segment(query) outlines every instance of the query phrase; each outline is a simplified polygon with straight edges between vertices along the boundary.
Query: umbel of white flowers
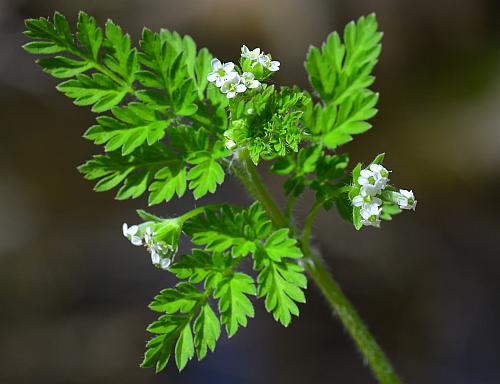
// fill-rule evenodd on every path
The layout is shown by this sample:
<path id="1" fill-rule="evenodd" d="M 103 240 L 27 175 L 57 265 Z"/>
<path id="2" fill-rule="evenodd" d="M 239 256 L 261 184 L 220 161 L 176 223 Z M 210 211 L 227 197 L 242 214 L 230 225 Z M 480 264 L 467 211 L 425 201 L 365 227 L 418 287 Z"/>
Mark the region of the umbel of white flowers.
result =
<path id="1" fill-rule="evenodd" d="M 239 93 L 243 93 L 250 89 L 256 89 L 260 87 L 261 83 L 255 77 L 254 69 L 259 65 L 264 69 L 270 72 L 275 72 L 279 70 L 280 62 L 272 60 L 270 54 L 265 54 L 258 48 L 251 50 L 244 44 L 241 49 L 241 57 L 251 61 L 250 71 L 243 71 L 232 62 L 222 63 L 219 59 L 215 58 L 211 61 L 212 71 L 207 76 L 207 80 L 215 84 L 228 99 L 233 98 Z"/>
<path id="2" fill-rule="evenodd" d="M 280 62 L 273 60 L 270 55 L 263 53 L 259 47 L 251 50 L 244 44 L 241 49 L 241 68 L 232 62 L 223 63 L 217 58 L 212 59 L 211 63 L 212 71 L 207 76 L 207 80 L 215 84 L 220 90 L 229 99 L 235 98 L 238 94 L 242 94 L 249 90 L 257 90 L 261 89 L 261 81 L 280 69 Z M 232 151 L 237 145 L 231 137 L 226 137 L 225 147 Z"/>
<path id="3" fill-rule="evenodd" d="M 170 245 L 166 245 L 159 242 L 154 239 L 155 234 L 149 226 L 142 233 L 139 226 L 135 225 L 128 227 L 127 223 L 124 223 L 122 227 L 123 234 L 133 245 L 140 246 L 144 245 L 144 246 L 150 254 L 153 265 L 164 270 L 168 269 L 174 259 L 168 256 L 172 254 L 173 249 Z"/>
<path id="4" fill-rule="evenodd" d="M 360 207 L 361 223 L 366 226 L 370 226 L 379 227 L 381 222 L 380 217 L 382 210 L 382 201 L 379 197 L 386 188 L 389 180 L 389 170 L 379 164 L 371 164 L 368 168 L 361 170 L 360 175 L 357 181 L 360 187 L 360 191 L 359 195 L 355 196 L 352 201 L 352 205 L 356 207 Z M 391 192 L 391 200 L 399 205 L 400 209 L 415 210 L 417 202 L 412 191 L 401 189 L 397 192 Z"/>

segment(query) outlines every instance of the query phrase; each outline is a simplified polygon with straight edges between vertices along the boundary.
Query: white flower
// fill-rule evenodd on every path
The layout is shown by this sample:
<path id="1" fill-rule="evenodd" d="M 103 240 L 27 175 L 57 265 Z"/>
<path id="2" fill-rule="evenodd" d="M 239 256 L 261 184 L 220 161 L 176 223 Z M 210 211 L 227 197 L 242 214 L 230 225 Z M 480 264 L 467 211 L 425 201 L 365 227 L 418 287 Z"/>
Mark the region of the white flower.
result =
<path id="1" fill-rule="evenodd" d="M 136 225 L 134 225 L 130 227 L 128 227 L 127 223 L 123 223 L 122 227 L 122 231 L 124 236 L 131 241 L 132 244 L 138 246 L 142 245 L 142 238 L 136 235 L 138 231 L 139 227 Z"/>
<path id="2" fill-rule="evenodd" d="M 361 209 L 360 212 L 362 218 L 361 223 L 362 224 L 366 226 L 370 226 L 379 227 L 380 225 L 380 218 L 381 208 L 374 204 L 368 204 Z"/>
<path id="3" fill-rule="evenodd" d="M 241 77 L 241 81 L 247 88 L 254 89 L 259 87 L 260 86 L 260 82 L 259 81 L 255 79 L 255 75 L 253 73 L 249 72 L 244 72 Z"/>
<path id="4" fill-rule="evenodd" d="M 253 61 L 253 60 L 257 60 L 262 54 L 260 48 L 256 48 L 252 50 L 248 50 L 250 49 L 245 45 L 243 45 L 241 49 L 241 57 L 243 57 Z"/>
<path id="5" fill-rule="evenodd" d="M 417 201 L 412 190 L 408 191 L 409 190 L 400 189 L 399 193 L 396 193 L 396 197 L 395 199 L 401 209 L 411 210 L 415 210 L 417 202 Z"/>
<path id="6" fill-rule="evenodd" d="M 369 204 L 374 204 L 377 206 L 383 205 L 381 199 L 375 197 L 369 193 L 367 191 L 365 187 L 362 187 L 359 195 L 354 197 L 352 203 L 353 206 L 357 207 L 361 207 L 365 206 Z"/>
<path id="7" fill-rule="evenodd" d="M 358 178 L 358 182 L 365 191 L 367 193 L 373 196 L 377 195 L 380 191 L 381 190 L 380 185 L 381 184 L 377 182 L 376 174 L 370 170 L 364 169 L 365 170 L 361 170 L 360 175 Z"/>
<path id="8" fill-rule="evenodd" d="M 279 70 L 280 68 L 280 62 L 278 61 L 272 61 L 269 55 L 263 55 L 259 56 L 258 61 L 262 66 L 270 71 L 275 72 Z"/>
<path id="9" fill-rule="evenodd" d="M 247 87 L 243 84 L 241 83 L 241 79 L 239 75 L 235 73 L 236 74 L 225 80 L 221 87 L 221 92 L 225 94 L 226 94 L 227 98 L 233 98 L 235 97 L 237 93 L 242 93 L 246 91 Z"/>
<path id="10" fill-rule="evenodd" d="M 226 80 L 234 74 L 238 74 L 234 70 L 235 66 L 234 63 L 230 62 L 222 64 L 220 60 L 216 58 L 211 60 L 212 71 L 207 76 L 207 80 L 211 82 L 215 82 L 216 87 L 221 87 Z"/>
<path id="11" fill-rule="evenodd" d="M 369 166 L 369 170 L 373 172 L 377 181 L 378 185 L 380 189 L 384 189 L 389 179 L 388 178 L 390 172 L 386 168 L 379 164 L 372 164 Z"/>

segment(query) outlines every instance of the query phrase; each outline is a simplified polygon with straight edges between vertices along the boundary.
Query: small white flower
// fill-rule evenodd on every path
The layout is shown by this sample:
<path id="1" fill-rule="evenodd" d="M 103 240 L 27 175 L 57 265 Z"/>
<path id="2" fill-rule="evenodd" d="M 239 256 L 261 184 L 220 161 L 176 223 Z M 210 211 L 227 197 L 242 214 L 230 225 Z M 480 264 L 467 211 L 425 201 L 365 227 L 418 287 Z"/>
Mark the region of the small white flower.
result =
<path id="1" fill-rule="evenodd" d="M 375 176 L 378 185 L 380 189 L 384 189 L 389 179 L 388 179 L 390 171 L 389 172 L 386 168 L 379 164 L 372 164 L 369 166 L 369 170 L 372 171 Z"/>
<path id="2" fill-rule="evenodd" d="M 380 225 L 380 218 L 381 208 L 378 206 L 374 204 L 368 204 L 361 209 L 360 212 L 362 218 L 361 223 L 362 225 L 369 226 L 379 227 Z"/>
<path id="3" fill-rule="evenodd" d="M 221 87 L 221 92 L 225 94 L 226 94 L 227 98 L 233 98 L 235 97 L 237 93 L 242 93 L 246 91 L 247 87 L 243 84 L 241 82 L 241 78 L 236 72 L 235 75 L 233 75 L 224 82 Z"/>
<path id="4" fill-rule="evenodd" d="M 280 68 L 280 62 L 271 60 L 270 56 L 268 55 L 263 55 L 259 56 L 258 61 L 262 66 L 272 72 L 277 72 Z"/>
<path id="5" fill-rule="evenodd" d="M 411 210 L 415 210 L 417 203 L 417 201 L 412 190 L 408 191 L 409 190 L 400 189 L 399 193 L 396 194 L 396 201 L 401 209 Z"/>
<path id="6" fill-rule="evenodd" d="M 172 260 L 169 258 L 164 258 L 160 260 L 159 267 L 164 270 L 167 270 L 171 264 Z"/>
<path id="7" fill-rule="evenodd" d="M 131 241 L 132 244 L 138 246 L 142 245 L 142 239 L 138 236 L 136 235 L 139 229 L 137 225 L 134 225 L 130 227 L 128 227 L 127 223 L 123 223 L 122 227 L 122 231 L 124 236 Z"/>
<path id="8" fill-rule="evenodd" d="M 376 174 L 370 170 L 364 169 L 365 170 L 361 170 L 360 175 L 358 178 L 358 182 L 361 186 L 366 192 L 367 193 L 373 196 L 377 195 L 380 191 L 381 190 L 380 185 L 381 184 L 377 182 Z"/>
<path id="9" fill-rule="evenodd" d="M 260 86 L 260 82 L 259 81 L 255 79 L 255 75 L 253 73 L 249 72 L 244 72 L 241 77 L 241 81 L 247 88 L 254 89 L 259 87 Z"/>
<path id="10" fill-rule="evenodd" d="M 216 87 L 221 87 L 226 80 L 234 74 L 238 74 L 234 70 L 235 66 L 234 63 L 230 62 L 222 64 L 220 60 L 216 58 L 211 60 L 212 71 L 207 76 L 207 80 L 210 82 L 215 82 Z"/>
<path id="11" fill-rule="evenodd" d="M 241 57 L 243 57 L 253 61 L 253 60 L 257 60 L 262 54 L 260 48 L 256 48 L 252 50 L 248 50 L 250 49 L 245 45 L 243 45 L 241 49 Z"/>
<path id="12" fill-rule="evenodd" d="M 372 194 L 368 193 L 365 187 L 362 187 L 359 195 L 354 197 L 352 203 L 353 206 L 357 207 L 361 207 L 365 206 L 369 204 L 374 204 L 378 206 L 382 205 L 382 201 L 378 198 L 373 196 Z"/>

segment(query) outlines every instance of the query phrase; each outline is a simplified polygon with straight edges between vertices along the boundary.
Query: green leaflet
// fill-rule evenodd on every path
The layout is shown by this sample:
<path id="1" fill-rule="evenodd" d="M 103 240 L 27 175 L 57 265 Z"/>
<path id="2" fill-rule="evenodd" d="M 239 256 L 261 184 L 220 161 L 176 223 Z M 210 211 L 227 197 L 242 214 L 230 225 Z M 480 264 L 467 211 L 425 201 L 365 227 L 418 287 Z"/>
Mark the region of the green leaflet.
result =
<path id="1" fill-rule="evenodd" d="M 156 143 L 165 135 L 165 129 L 168 125 L 168 121 L 155 110 L 145 104 L 134 102 L 122 108 L 115 107 L 112 111 L 114 117 L 110 116 L 102 116 L 97 119 L 98 125 L 92 127 L 85 133 L 84 137 L 95 142 L 97 144 L 106 144 L 105 148 L 108 152 L 121 149 L 123 155 L 127 155 L 131 153 L 145 142 L 149 145 Z"/>
<path id="2" fill-rule="evenodd" d="M 127 89 L 116 85 L 111 79 L 99 73 L 96 73 L 91 76 L 83 75 L 77 75 L 75 79 L 69 80 L 58 85 L 57 89 L 69 97 L 75 99 L 75 105 L 84 106 L 92 105 L 92 111 L 98 113 L 107 111 L 120 103 L 127 93 Z"/>
<path id="3" fill-rule="evenodd" d="M 371 74 L 381 50 L 380 40 L 383 34 L 377 31 L 377 23 L 374 13 L 366 17 L 360 17 L 356 23 L 352 22 L 347 25 L 344 32 L 344 43 L 343 45 L 337 32 L 331 33 L 323 44 L 321 48 L 311 47 L 305 64 L 312 86 L 326 102 L 338 105 L 357 91 L 364 89 L 371 85 L 375 79 Z"/>
<path id="4" fill-rule="evenodd" d="M 233 336 L 237 331 L 240 326 L 246 327 L 248 317 L 254 318 L 254 309 L 252 304 L 246 295 L 255 295 L 256 291 L 253 279 L 248 275 L 241 273 L 237 273 L 225 278 L 219 284 L 213 296 L 219 300 L 219 311 L 221 315 L 221 323 L 226 326 L 226 331 L 229 337 Z"/>
<path id="5" fill-rule="evenodd" d="M 144 29 L 141 42 L 142 51 L 139 55 L 140 62 L 145 68 L 138 73 L 138 79 L 144 87 L 162 90 L 166 104 L 174 110 L 177 115 L 189 116 L 195 113 L 198 107 L 195 103 L 198 97 L 194 75 L 196 48 L 192 39 L 188 36 L 181 38 L 179 34 L 163 30 L 158 34 L 148 29 Z"/>
<path id="6" fill-rule="evenodd" d="M 296 259 L 302 257 L 302 252 L 297 246 L 297 241 L 294 239 L 289 237 L 289 229 L 279 229 L 271 234 L 264 243 L 263 248 L 267 256 L 271 259 L 275 261 L 281 261 L 281 259 L 285 257 L 292 258 Z"/>
<path id="7" fill-rule="evenodd" d="M 156 144 L 152 146 L 140 147 L 130 155 L 122 156 L 120 152 L 110 152 L 105 155 L 98 155 L 78 168 L 87 180 L 99 180 L 94 189 L 99 192 L 107 191 L 119 186 L 123 181 L 124 184 L 117 194 L 118 199 L 134 198 L 138 197 L 147 190 L 148 185 L 153 179 L 157 173 L 163 169 L 168 169 L 178 167 L 180 163 L 178 158 L 162 144 Z"/>
<path id="8" fill-rule="evenodd" d="M 223 206 L 219 211 L 211 210 L 207 210 L 204 215 L 199 215 L 186 223 L 185 230 L 192 238 L 193 243 L 199 245 L 205 245 L 205 249 L 214 252 L 221 252 L 231 249 L 231 253 L 233 257 L 242 257 L 246 256 L 250 253 L 255 253 L 259 241 L 267 237 L 271 230 L 271 224 L 260 204 L 255 203 L 246 210 L 238 209 L 228 206 Z"/>
<path id="9" fill-rule="evenodd" d="M 179 316 L 172 315 L 168 316 L 166 315 L 161 317 L 155 322 L 148 327 L 148 331 L 158 335 L 151 339 L 146 345 L 146 351 L 141 366 L 146 368 L 150 367 L 155 369 L 157 373 L 164 370 L 170 358 L 172 348 L 173 348 L 179 335 L 188 324 L 191 319 L 190 317 L 185 315 Z"/>
<path id="10" fill-rule="evenodd" d="M 205 290 L 214 290 L 213 297 L 219 301 L 218 307 L 221 318 L 220 322 L 225 325 L 228 336 L 234 335 L 240 326 L 246 326 L 247 322 L 247 317 L 253 317 L 254 313 L 253 306 L 247 296 L 256 294 L 256 291 L 253 280 L 250 276 L 242 273 L 236 273 L 232 270 L 237 266 L 241 259 L 235 259 L 226 253 L 215 252 L 213 253 L 200 250 L 194 249 L 192 255 L 183 255 L 180 260 L 171 267 L 171 271 L 180 279 L 187 279 L 191 284 L 204 283 Z M 206 348 L 202 345 L 201 353 L 203 356 Z M 207 316 L 212 317 L 212 313 L 206 313 Z"/>
<path id="11" fill-rule="evenodd" d="M 99 57 L 100 50 L 103 42 L 103 33 L 101 28 L 97 26 L 95 19 L 84 12 L 80 12 L 78 17 L 77 30 L 76 36 L 78 40 L 90 55 L 92 59 L 97 61 Z M 112 22 L 107 22 L 110 24 Z M 130 46 L 129 49 L 130 52 Z"/>
<path id="12" fill-rule="evenodd" d="M 76 34 L 73 35 L 69 24 L 64 16 L 56 12 L 51 22 L 48 18 L 31 19 L 26 21 L 26 36 L 34 40 L 24 45 L 24 49 L 30 53 L 40 55 L 51 55 L 64 52 L 65 56 L 59 55 L 38 60 L 44 71 L 57 78 L 70 79 L 58 85 L 58 89 L 69 97 L 75 99 L 75 104 L 82 106 L 92 105 L 92 111 L 98 113 L 106 111 L 120 104 L 124 98 L 131 90 L 138 67 L 136 52 L 131 46 L 130 37 L 122 32 L 121 28 L 112 22 L 108 21 L 104 32 L 96 23 L 95 19 L 84 12 L 79 13 Z M 89 71 L 93 71 L 92 75 L 83 75 Z"/>
<path id="13" fill-rule="evenodd" d="M 150 193 L 148 201 L 150 205 L 158 204 L 164 201 L 170 201 L 175 194 L 179 197 L 183 196 L 186 190 L 187 185 L 186 180 L 186 166 L 180 162 L 169 167 L 165 167 L 156 172 L 155 177 L 156 181 L 152 183 L 149 189 Z"/>
<path id="14" fill-rule="evenodd" d="M 148 331 L 156 335 L 153 339 L 148 342 L 144 360 L 141 366 L 146 367 L 155 367 L 157 372 L 164 369 L 175 346 L 175 356 L 178 369 L 182 370 L 194 354 L 195 349 L 199 360 L 203 359 L 209 350 L 213 351 L 220 334 L 220 323 L 224 324 L 229 337 L 234 335 L 240 326 L 246 326 L 248 317 L 254 317 L 254 308 L 247 296 L 257 294 L 252 277 L 245 274 L 231 272 L 233 259 L 218 253 L 213 259 L 209 254 L 197 250 L 192 257 L 184 256 L 180 262 L 173 265 L 172 270 L 179 278 L 189 278 L 190 282 L 179 283 L 176 287 L 163 290 L 154 298 L 149 307 L 156 312 L 165 313 L 148 327 Z M 207 301 L 211 292 L 218 301 L 220 320 Z M 201 292 L 191 283 L 200 282 L 206 279 L 205 292 Z"/>
<path id="15" fill-rule="evenodd" d="M 103 44 L 105 51 L 103 58 L 104 65 L 111 69 L 115 73 L 119 75 L 130 87 L 135 79 L 137 71 L 139 70 L 136 51 L 131 45 L 130 35 L 124 34 L 121 28 L 112 21 L 108 20 L 105 27 L 105 32 L 106 38 Z"/>
<path id="16" fill-rule="evenodd" d="M 299 311 L 296 302 L 305 303 L 305 297 L 303 291 L 307 286 L 307 280 L 303 273 L 303 268 L 297 264 L 284 258 L 280 261 L 276 261 L 270 258 L 264 256 L 263 260 L 259 261 L 261 270 L 258 276 L 258 297 L 265 297 L 265 305 L 268 312 L 272 313 L 275 320 L 287 327 L 291 321 L 291 315 L 299 316 Z"/>
<path id="17" fill-rule="evenodd" d="M 180 260 L 173 265 L 170 270 L 178 279 L 185 279 L 194 284 L 203 283 L 205 287 L 215 289 L 223 278 L 237 265 L 240 260 L 236 260 L 226 253 L 216 252 L 209 252 L 199 249 L 192 249 L 192 255 L 185 255 L 181 256 Z"/>
<path id="18" fill-rule="evenodd" d="M 371 74 L 379 56 L 381 48 L 380 42 L 382 35 L 377 29 L 377 24 L 374 14 L 367 17 L 361 17 L 356 23 L 350 22 L 344 31 L 344 45 L 336 32 L 330 34 L 320 49 L 313 47 L 309 51 L 305 65 L 309 75 L 310 83 L 319 95 L 325 101 L 325 105 L 320 104 L 308 105 L 304 114 L 304 123 L 309 130 L 316 135 L 320 135 L 322 143 L 329 148 L 333 149 L 352 140 L 352 135 L 362 133 L 372 127 L 367 121 L 377 113 L 375 106 L 378 100 L 378 95 L 367 89 L 373 82 L 374 78 Z"/>
<path id="19" fill-rule="evenodd" d="M 206 355 L 208 350 L 214 351 L 216 343 L 220 336 L 220 323 L 218 318 L 212 309 L 209 304 L 205 303 L 202 307 L 199 315 L 196 319 L 194 325 L 195 336 L 194 341 L 197 354 L 199 360 L 203 359 Z"/>
<path id="20" fill-rule="evenodd" d="M 299 312 L 296 302 L 305 302 L 305 297 L 302 290 L 306 288 L 307 284 L 307 280 L 303 273 L 303 268 L 291 259 L 302 257 L 302 252 L 296 245 L 296 240 L 288 237 L 288 229 L 282 229 L 273 233 L 254 256 L 254 269 L 260 271 L 257 281 L 258 283 L 258 297 L 265 297 L 265 305 L 268 312 L 272 313 L 275 320 L 287 327 L 291 321 L 291 315 L 298 316 Z"/>
<path id="21" fill-rule="evenodd" d="M 196 349 L 199 359 L 205 358 L 208 349 L 214 350 L 216 342 L 220 335 L 220 328 L 219 321 L 207 301 L 208 295 L 197 290 L 191 283 L 180 283 L 174 288 L 164 290 L 158 294 L 150 305 L 151 309 L 157 312 L 166 313 L 148 327 L 148 331 L 157 335 L 147 343 L 147 349 L 141 367 L 155 367 L 157 372 L 163 370 L 167 364 L 175 343 L 175 358 L 178 369 L 182 370 L 193 356 Z M 191 325 L 194 319 L 194 341 Z"/>
<path id="22" fill-rule="evenodd" d="M 187 179 L 190 180 L 189 187 L 193 192 L 193 196 L 197 199 L 201 198 L 209 192 L 214 193 L 218 185 L 223 183 L 225 174 L 222 166 L 216 161 L 229 155 L 229 151 L 224 148 L 221 142 L 217 142 L 213 148 L 212 152 L 204 151 L 197 152 L 190 154 L 187 160 L 189 164 L 193 165 L 187 175 Z"/>
<path id="23" fill-rule="evenodd" d="M 147 141 L 133 150 L 130 154 L 123 156 L 122 151 L 116 150 L 103 155 L 98 155 L 78 168 L 88 180 L 98 180 L 95 191 L 107 191 L 124 183 L 117 194 L 117 199 L 137 198 L 149 189 L 149 204 L 152 205 L 171 200 L 176 195 L 181 198 L 185 193 L 188 180 L 196 180 L 190 185 L 190 189 L 195 189 L 197 197 L 201 197 L 210 191 L 214 191 L 216 186 L 224 180 L 224 174 L 218 162 L 220 158 L 226 154 L 225 150 L 218 150 L 218 154 L 207 159 L 206 155 L 210 150 L 207 133 L 201 129 L 194 132 L 183 126 L 169 128 L 171 143 L 170 148 L 160 142 L 147 146 Z M 86 136 L 95 140 L 118 136 L 116 140 L 137 131 L 127 132 L 128 127 L 118 131 L 102 132 L 102 128 L 98 127 L 94 130 L 90 130 L 91 136 Z M 188 168 L 195 166 L 188 162 L 197 163 L 203 170 L 208 168 L 217 170 L 215 177 L 207 177 L 207 174 L 201 174 L 196 178 L 196 173 L 191 173 L 191 178 L 188 177 Z M 138 143 L 132 141 L 124 144 L 127 149 L 129 145 Z M 143 140 L 144 136 L 136 137 L 131 136 L 135 140 Z M 117 122 L 119 127 L 125 127 L 125 123 Z M 106 117 L 105 124 L 109 122 L 112 117 Z M 157 112 L 149 111 L 154 116 Z"/>

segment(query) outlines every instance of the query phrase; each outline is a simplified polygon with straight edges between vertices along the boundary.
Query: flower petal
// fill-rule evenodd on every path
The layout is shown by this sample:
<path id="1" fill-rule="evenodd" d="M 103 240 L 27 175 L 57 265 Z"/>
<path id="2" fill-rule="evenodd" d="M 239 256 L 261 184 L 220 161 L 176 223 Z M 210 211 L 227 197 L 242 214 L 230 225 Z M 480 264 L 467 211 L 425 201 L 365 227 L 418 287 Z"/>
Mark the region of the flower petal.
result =
<path id="1" fill-rule="evenodd" d="M 368 178 L 374 176 L 373 172 L 369 170 L 365 169 L 363 169 L 362 171 L 361 169 L 360 175 L 363 177 Z"/>
<path id="2" fill-rule="evenodd" d="M 233 72 L 235 66 L 233 62 L 228 62 L 223 65 L 223 69 L 227 72 L 225 73 Z"/>
<path id="3" fill-rule="evenodd" d="M 132 236 L 130 241 L 133 245 L 138 246 L 142 245 L 142 239 L 140 237 L 136 236 Z"/>
<path id="4" fill-rule="evenodd" d="M 220 60 L 216 58 L 214 58 L 213 60 L 212 58 L 211 64 L 213 71 L 217 71 L 218 69 L 222 68 L 222 64 Z"/>
<path id="5" fill-rule="evenodd" d="M 355 196 L 352 201 L 352 205 L 356 207 L 361 207 L 363 204 L 364 200 L 362 196 L 358 195 L 359 196 Z"/>
<path id="6" fill-rule="evenodd" d="M 136 234 L 138 231 L 139 227 L 136 225 L 132 225 L 134 226 L 129 227 L 127 232 L 128 234 L 128 235 L 132 236 L 136 235 Z"/>
<path id="7" fill-rule="evenodd" d="M 252 81 L 249 86 L 249 88 L 255 89 L 256 88 L 260 87 L 260 82 L 257 80 L 252 80 Z"/>
<path id="8" fill-rule="evenodd" d="M 218 76 L 219 75 L 215 72 L 212 72 L 207 75 L 207 79 L 209 82 L 213 82 L 217 80 Z"/>
<path id="9" fill-rule="evenodd" d="M 168 269 L 171 264 L 171 259 L 169 258 L 165 258 L 160 261 L 160 265 L 161 269 L 166 270 Z"/>

